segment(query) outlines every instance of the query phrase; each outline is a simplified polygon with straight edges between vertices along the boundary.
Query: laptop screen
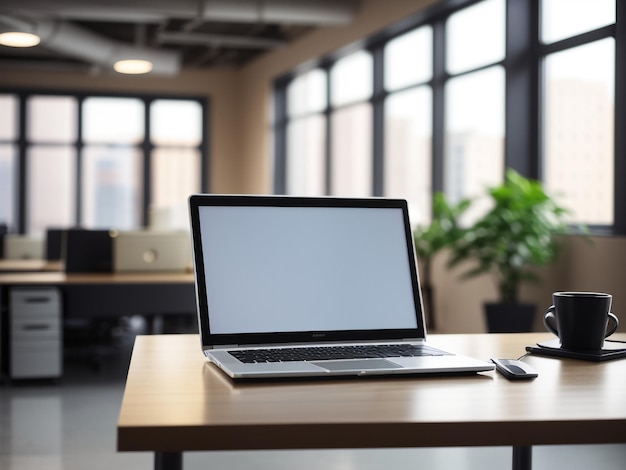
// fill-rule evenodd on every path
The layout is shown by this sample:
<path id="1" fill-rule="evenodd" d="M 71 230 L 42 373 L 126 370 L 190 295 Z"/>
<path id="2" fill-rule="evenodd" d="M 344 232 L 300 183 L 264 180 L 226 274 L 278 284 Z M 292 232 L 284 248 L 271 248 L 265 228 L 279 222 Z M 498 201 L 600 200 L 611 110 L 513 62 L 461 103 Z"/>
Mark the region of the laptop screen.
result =
<path id="1" fill-rule="evenodd" d="M 356 334 L 361 340 L 371 334 L 376 339 L 383 329 L 394 333 L 413 331 L 412 338 L 420 326 L 421 310 L 408 218 L 404 201 L 376 199 L 305 198 L 201 195 L 191 198 L 199 311 L 201 322 L 214 341 L 245 337 L 274 337 L 282 335 L 344 339 Z"/>

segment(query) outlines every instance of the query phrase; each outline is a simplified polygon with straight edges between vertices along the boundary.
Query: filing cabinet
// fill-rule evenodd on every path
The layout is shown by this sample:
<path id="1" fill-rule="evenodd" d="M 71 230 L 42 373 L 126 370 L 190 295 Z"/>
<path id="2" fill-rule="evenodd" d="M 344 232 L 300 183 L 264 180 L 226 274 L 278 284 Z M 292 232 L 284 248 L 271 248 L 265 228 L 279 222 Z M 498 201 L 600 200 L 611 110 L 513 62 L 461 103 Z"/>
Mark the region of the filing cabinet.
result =
<path id="1" fill-rule="evenodd" d="M 43 378 L 59 378 L 62 374 L 62 353 L 61 294 L 59 290 L 53 287 L 37 288 L 14 287 L 9 291 L 10 333 L 9 374 L 12 379 Z"/>

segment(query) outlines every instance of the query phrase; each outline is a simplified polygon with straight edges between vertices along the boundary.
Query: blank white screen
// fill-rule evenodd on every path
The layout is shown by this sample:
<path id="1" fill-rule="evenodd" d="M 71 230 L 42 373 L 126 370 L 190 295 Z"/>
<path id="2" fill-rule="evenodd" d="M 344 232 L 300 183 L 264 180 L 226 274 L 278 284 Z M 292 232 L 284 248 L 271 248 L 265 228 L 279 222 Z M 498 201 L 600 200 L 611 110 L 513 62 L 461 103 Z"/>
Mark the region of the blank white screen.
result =
<path id="1" fill-rule="evenodd" d="M 252 206 L 244 207 L 203 206 L 199 208 L 210 330 L 214 334 L 320 331 L 392 329 L 415 328 L 417 324 L 402 210 L 393 208 L 275 207 Z"/>

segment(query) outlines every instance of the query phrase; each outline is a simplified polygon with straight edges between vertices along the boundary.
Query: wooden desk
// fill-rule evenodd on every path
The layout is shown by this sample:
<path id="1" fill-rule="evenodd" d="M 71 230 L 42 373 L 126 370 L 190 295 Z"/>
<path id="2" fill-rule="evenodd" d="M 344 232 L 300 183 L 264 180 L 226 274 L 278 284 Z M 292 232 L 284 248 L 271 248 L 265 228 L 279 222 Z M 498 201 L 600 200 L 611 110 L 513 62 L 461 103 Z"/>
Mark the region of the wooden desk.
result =
<path id="1" fill-rule="evenodd" d="M 495 372 L 459 377 L 418 377 L 314 380 L 243 383 L 232 381 L 204 359 L 197 335 L 138 336 L 133 352 L 118 424 L 118 451 L 155 451 L 155 468 L 182 468 L 182 451 L 281 449 L 310 449 L 465 446 L 513 446 L 513 468 L 531 468 L 531 445 L 601 443 L 626 443 L 626 360 L 598 363 L 530 356 L 526 359 L 540 374 L 534 381 L 510 382 Z M 525 346 L 550 338 L 550 334 L 484 334 L 480 335 L 431 335 L 430 342 L 434 345 L 479 358 L 516 358 L 525 353 Z"/>

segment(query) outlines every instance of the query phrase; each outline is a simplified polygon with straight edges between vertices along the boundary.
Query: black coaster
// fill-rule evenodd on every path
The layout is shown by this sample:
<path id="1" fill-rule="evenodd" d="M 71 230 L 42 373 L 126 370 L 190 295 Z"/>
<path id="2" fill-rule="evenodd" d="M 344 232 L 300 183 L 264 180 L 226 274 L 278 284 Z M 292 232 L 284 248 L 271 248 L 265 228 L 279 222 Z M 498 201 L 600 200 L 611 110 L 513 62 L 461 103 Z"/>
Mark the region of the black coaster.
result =
<path id="1" fill-rule="evenodd" d="M 557 337 L 556 339 L 538 343 L 537 346 L 527 346 L 526 351 L 533 354 L 578 359 L 597 362 L 612 360 L 626 357 L 626 343 L 618 342 L 613 342 L 609 340 L 605 341 L 603 349 L 599 350 L 592 350 L 578 351 L 563 349 L 560 345 L 560 341 Z"/>

